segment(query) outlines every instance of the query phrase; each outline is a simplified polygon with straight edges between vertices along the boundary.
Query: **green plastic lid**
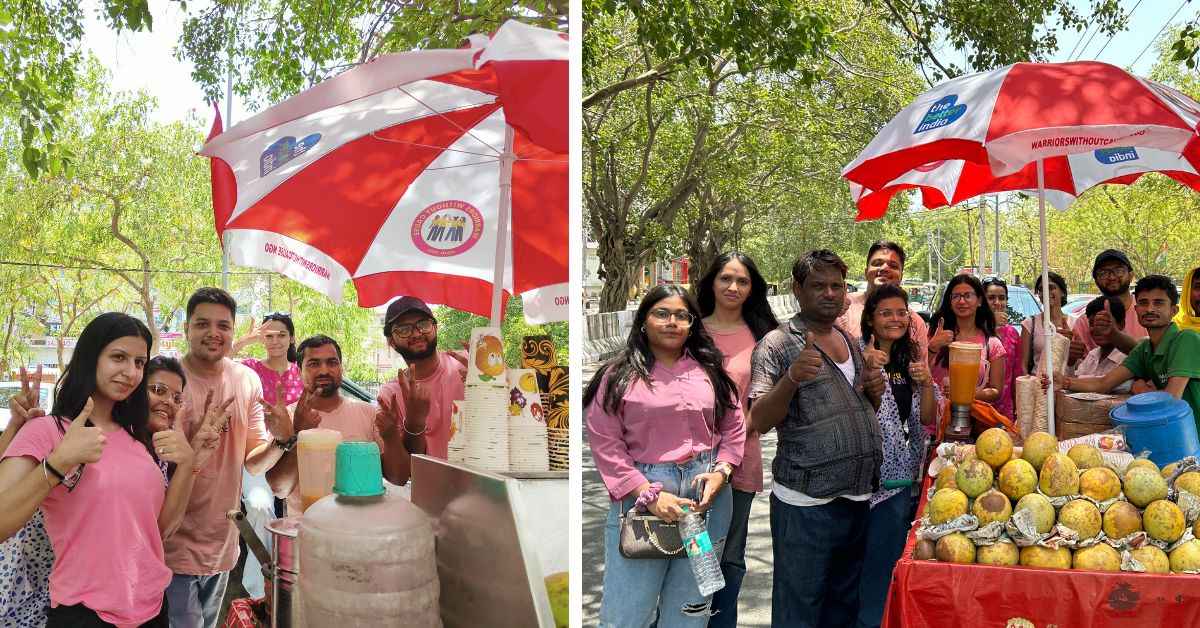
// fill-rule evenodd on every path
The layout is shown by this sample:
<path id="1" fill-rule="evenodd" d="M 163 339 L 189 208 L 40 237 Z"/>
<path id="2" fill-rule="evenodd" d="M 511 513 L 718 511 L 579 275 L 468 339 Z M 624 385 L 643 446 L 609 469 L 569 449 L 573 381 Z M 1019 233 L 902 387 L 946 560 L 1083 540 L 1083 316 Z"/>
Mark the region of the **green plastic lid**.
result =
<path id="1" fill-rule="evenodd" d="M 338 495 L 354 497 L 367 497 L 383 495 L 385 491 L 382 481 L 380 450 L 375 442 L 348 441 L 338 444 L 336 451 L 335 482 L 333 490 Z"/>

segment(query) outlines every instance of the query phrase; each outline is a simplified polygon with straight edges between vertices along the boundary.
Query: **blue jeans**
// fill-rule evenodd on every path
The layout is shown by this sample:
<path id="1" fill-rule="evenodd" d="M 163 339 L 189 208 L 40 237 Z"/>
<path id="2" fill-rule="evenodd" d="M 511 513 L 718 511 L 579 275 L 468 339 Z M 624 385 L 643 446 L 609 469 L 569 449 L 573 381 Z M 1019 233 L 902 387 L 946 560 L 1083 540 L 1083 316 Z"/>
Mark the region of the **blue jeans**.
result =
<path id="1" fill-rule="evenodd" d="M 171 628 L 214 628 L 218 620 L 230 572 L 222 572 L 211 576 L 199 576 L 183 574 L 174 574 L 166 592 Z"/>
<path id="2" fill-rule="evenodd" d="M 700 594 L 689 560 L 685 555 L 675 559 L 627 559 L 619 554 L 619 515 L 629 509 L 637 499 L 636 494 L 611 504 L 605 532 L 605 569 L 599 626 L 607 628 L 644 628 L 656 620 L 660 628 L 705 627 L 710 614 L 710 598 Z M 685 463 L 634 464 L 649 482 L 663 482 L 663 491 L 679 496 L 700 500 L 700 489 L 691 487 L 692 478 L 708 470 L 712 455 L 706 452 Z M 707 517 L 707 530 L 719 554 L 729 527 L 731 512 L 731 490 L 725 485 L 715 497 Z"/>
<path id="3" fill-rule="evenodd" d="M 773 568 L 772 625 L 799 628 L 853 625 L 858 615 L 859 579 L 863 564 L 869 503 L 838 498 L 826 505 L 799 507 L 785 504 L 772 493 L 770 514 L 773 546 Z"/>
<path id="4" fill-rule="evenodd" d="M 732 489 L 732 517 L 721 563 L 721 568 L 726 584 L 724 588 L 714 593 L 712 603 L 713 615 L 708 624 L 709 628 L 733 628 L 737 627 L 738 599 L 742 582 L 747 571 L 745 557 L 749 518 L 755 493 Z"/>
<path id="5" fill-rule="evenodd" d="M 858 627 L 873 628 L 880 626 L 894 567 L 902 553 L 915 511 L 916 503 L 910 490 L 905 490 L 877 504 L 870 510 L 866 535 L 866 545 L 859 591 Z"/>

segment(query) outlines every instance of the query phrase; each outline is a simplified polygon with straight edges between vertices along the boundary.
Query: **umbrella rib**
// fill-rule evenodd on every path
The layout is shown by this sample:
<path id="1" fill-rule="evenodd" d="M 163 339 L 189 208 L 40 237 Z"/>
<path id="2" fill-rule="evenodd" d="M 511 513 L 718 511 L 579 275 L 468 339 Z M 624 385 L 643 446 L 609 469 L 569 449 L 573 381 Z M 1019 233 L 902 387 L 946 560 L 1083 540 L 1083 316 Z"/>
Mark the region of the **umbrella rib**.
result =
<path id="1" fill-rule="evenodd" d="M 421 105 L 425 107 L 436 115 L 444 119 L 456 128 L 485 146 L 495 152 L 498 157 L 503 152 L 477 136 L 468 129 L 464 128 L 448 116 L 446 116 L 440 111 L 432 107 L 403 88 L 397 85 L 397 89 L 408 96 Z"/>

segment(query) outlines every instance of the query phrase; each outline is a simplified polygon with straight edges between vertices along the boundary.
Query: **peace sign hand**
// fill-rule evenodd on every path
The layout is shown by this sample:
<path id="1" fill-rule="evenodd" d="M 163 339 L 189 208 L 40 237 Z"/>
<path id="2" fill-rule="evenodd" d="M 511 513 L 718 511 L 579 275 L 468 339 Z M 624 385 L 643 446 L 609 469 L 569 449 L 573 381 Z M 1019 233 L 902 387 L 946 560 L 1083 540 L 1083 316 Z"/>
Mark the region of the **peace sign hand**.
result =
<path id="1" fill-rule="evenodd" d="M 308 429 L 312 429 L 318 427 L 321 422 L 320 414 L 311 406 L 315 392 L 308 387 L 304 387 L 300 397 L 297 402 L 293 422 L 295 433 Z"/>
<path id="2" fill-rule="evenodd" d="M 375 417 L 375 427 L 381 438 L 386 439 L 390 438 L 397 428 L 398 420 L 393 403 L 381 397 L 377 399 L 378 407 Z"/>
<path id="3" fill-rule="evenodd" d="M 270 432 L 277 440 L 284 441 L 289 440 L 295 433 L 293 423 L 286 406 L 282 383 L 278 383 L 276 387 L 276 400 L 274 404 L 270 403 L 264 398 L 260 398 L 259 402 L 264 411 L 264 419 Z"/>
<path id="4" fill-rule="evenodd" d="M 42 368 L 39 364 L 32 380 L 23 366 L 19 369 L 21 386 L 21 392 L 11 398 L 9 403 L 10 411 L 10 419 L 7 429 L 19 430 L 22 425 L 30 419 L 46 415 L 45 411 L 38 406 L 40 398 L 40 391 L 42 376 Z"/>

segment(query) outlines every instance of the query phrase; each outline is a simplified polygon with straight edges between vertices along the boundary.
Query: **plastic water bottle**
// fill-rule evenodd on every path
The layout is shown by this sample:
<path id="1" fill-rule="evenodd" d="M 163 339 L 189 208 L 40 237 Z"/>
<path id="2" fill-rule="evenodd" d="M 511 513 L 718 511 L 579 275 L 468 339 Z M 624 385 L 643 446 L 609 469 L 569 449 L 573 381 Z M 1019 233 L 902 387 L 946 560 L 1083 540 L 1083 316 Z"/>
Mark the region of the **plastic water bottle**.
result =
<path id="1" fill-rule="evenodd" d="M 705 596 L 711 595 L 726 586 L 720 567 L 720 558 L 716 553 L 707 530 L 706 524 L 702 515 L 685 507 L 683 516 L 677 523 L 700 593 Z"/>

